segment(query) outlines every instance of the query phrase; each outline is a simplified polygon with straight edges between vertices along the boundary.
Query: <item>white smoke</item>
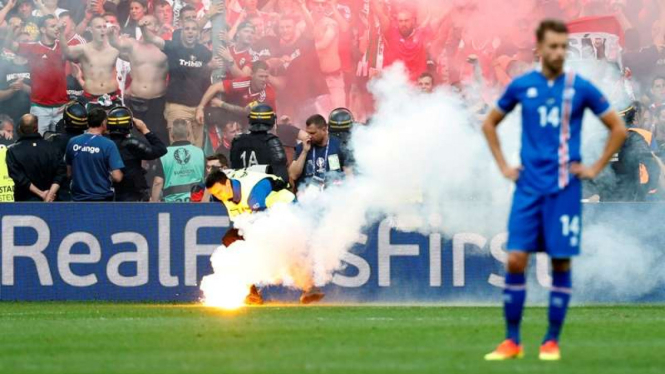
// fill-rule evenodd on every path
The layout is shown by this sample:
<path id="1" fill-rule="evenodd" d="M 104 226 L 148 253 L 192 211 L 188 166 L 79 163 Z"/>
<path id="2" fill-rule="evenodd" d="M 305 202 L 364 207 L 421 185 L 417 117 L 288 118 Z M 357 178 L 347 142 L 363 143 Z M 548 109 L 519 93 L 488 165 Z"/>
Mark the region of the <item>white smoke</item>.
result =
<path id="1" fill-rule="evenodd" d="M 225 298 L 232 289 L 240 303 L 249 285 L 284 285 L 300 289 L 331 283 L 334 273 L 344 267 L 343 258 L 368 227 L 387 216 L 392 217 L 400 229 L 428 234 L 435 232 L 451 234 L 467 230 L 483 234 L 495 234 L 505 228 L 512 187 L 499 173 L 488 150 L 476 118 L 472 116 L 460 95 L 444 87 L 431 94 L 420 93 L 408 81 L 401 65 L 387 70 L 370 88 L 379 106 L 369 126 L 355 128 L 351 142 L 356 161 L 356 176 L 324 191 L 310 189 L 300 196 L 297 204 L 280 206 L 265 212 L 241 219 L 234 225 L 243 232 L 245 240 L 234 243 L 230 248 L 220 247 L 211 258 L 215 274 L 204 278 L 202 289 L 209 304 L 222 305 L 215 298 Z M 634 260 L 642 251 L 626 252 L 608 244 L 608 240 L 626 245 L 632 248 L 644 247 L 640 242 L 631 241 L 623 234 L 608 235 L 609 228 L 598 227 L 584 234 L 584 258 L 576 268 L 587 274 L 575 287 L 583 292 L 596 292 L 609 283 L 619 292 L 634 294 L 634 290 L 621 288 L 649 269 L 648 262 Z M 505 154 L 513 165 L 518 164 L 519 134 L 519 113 L 513 113 L 499 128 Z M 606 131 L 591 115 L 586 115 L 584 142 L 586 161 L 595 160 L 603 148 Z M 649 282 L 662 285 L 663 276 Z M 625 268 L 621 272 L 615 269 L 618 263 Z M 600 262 L 593 260 L 600 255 L 606 260 Z"/>

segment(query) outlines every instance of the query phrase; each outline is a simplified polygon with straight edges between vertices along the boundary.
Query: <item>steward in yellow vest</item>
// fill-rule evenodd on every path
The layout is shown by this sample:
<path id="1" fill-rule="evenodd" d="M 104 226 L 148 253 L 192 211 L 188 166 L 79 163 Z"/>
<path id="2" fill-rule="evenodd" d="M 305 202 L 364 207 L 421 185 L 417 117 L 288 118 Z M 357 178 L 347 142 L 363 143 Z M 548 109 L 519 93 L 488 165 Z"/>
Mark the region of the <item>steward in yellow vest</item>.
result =
<path id="1" fill-rule="evenodd" d="M 3 146 L 0 149 L 0 202 L 14 202 L 14 181 L 10 178 L 7 167 L 6 160 L 7 148 Z"/>

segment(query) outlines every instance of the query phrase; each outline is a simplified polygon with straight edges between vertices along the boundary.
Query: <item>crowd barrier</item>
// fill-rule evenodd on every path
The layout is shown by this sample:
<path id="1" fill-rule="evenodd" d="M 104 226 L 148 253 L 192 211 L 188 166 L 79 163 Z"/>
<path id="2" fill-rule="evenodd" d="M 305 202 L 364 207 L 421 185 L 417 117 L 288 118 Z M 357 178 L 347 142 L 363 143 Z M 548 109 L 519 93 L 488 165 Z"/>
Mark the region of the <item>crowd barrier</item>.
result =
<path id="1" fill-rule="evenodd" d="M 93 300 L 194 302 L 202 298 L 198 286 L 203 276 L 211 272 L 209 257 L 218 245 L 230 223 L 223 206 L 218 204 L 66 203 L 47 204 L 31 203 L 0 204 L 1 227 L 0 300 Z M 506 260 L 504 222 L 499 222 L 494 233 L 461 232 L 457 233 L 424 235 L 395 230 L 389 218 L 375 224 L 345 258 L 346 268 L 335 274 L 332 283 L 325 287 L 328 302 L 377 303 L 498 303 L 501 299 L 500 289 L 503 283 L 503 264 Z M 665 218 L 665 205 L 627 204 L 597 204 L 585 206 L 585 228 L 600 225 L 609 230 L 631 238 L 630 243 L 645 244 L 654 252 L 645 266 L 638 250 L 618 247 L 618 264 L 611 259 L 612 252 L 594 250 L 575 270 L 576 276 L 592 266 L 600 279 L 584 279 L 582 284 L 576 284 L 576 302 L 665 302 L 665 277 L 653 280 L 654 274 L 665 273 L 665 231 L 662 224 Z M 539 255 L 533 259 L 530 297 L 543 301 L 550 281 L 547 256 Z M 270 286 L 265 292 L 268 299 L 290 300 L 297 296 L 297 291 Z M 626 287 L 619 292 L 611 292 L 625 282 L 640 282 L 639 276 L 650 277 L 647 287 Z M 632 269 L 631 253 L 635 253 L 634 261 L 644 268 Z M 617 271 L 622 266 L 629 267 L 626 272 Z M 627 229 L 633 225 L 642 229 Z M 635 225 L 636 219 L 644 225 Z"/>

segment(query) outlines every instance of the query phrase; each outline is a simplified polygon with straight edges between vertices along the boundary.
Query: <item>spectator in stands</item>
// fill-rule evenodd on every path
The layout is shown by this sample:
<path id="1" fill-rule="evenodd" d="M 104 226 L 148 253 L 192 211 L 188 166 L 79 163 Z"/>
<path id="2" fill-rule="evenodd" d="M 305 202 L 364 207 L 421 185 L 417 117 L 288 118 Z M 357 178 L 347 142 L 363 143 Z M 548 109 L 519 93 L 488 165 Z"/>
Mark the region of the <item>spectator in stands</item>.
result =
<path id="1" fill-rule="evenodd" d="M 12 59 L 0 59 L 0 112 L 9 115 L 16 124 L 24 114 L 30 112 L 30 98 L 31 90 L 30 69 L 27 58 L 15 54 Z M 17 36 L 17 42 L 22 43 L 29 42 L 29 34 L 22 33 Z"/>
<path id="2" fill-rule="evenodd" d="M 35 0 L 34 3 L 36 5 L 36 9 L 32 11 L 32 16 L 37 17 L 42 17 L 46 15 L 50 14 L 54 15 L 59 18 L 62 13 L 68 10 L 58 7 L 58 0 Z"/>
<path id="3" fill-rule="evenodd" d="M 229 121 L 224 124 L 221 132 L 221 136 L 218 137 L 219 140 L 214 144 L 212 146 L 216 154 L 220 154 L 224 156 L 227 160 L 230 159 L 230 155 L 231 147 L 233 141 L 238 135 L 242 133 L 242 129 L 240 124 L 235 121 Z M 210 126 L 215 128 L 218 126 Z"/>
<path id="4" fill-rule="evenodd" d="M 112 188 L 112 182 L 118 183 L 124 178 L 121 169 L 125 167 L 118 149 L 114 142 L 102 135 L 106 132 L 107 120 L 107 113 L 101 108 L 94 108 L 88 114 L 88 122 L 89 128 L 88 132 L 71 139 L 67 147 L 65 158 L 67 165 L 67 175 L 71 177 L 71 193 L 73 201 L 114 201 L 114 192 Z"/>
<path id="5" fill-rule="evenodd" d="M 144 40 L 138 41 L 134 39 L 125 37 L 118 37 L 116 28 L 110 33 L 109 43 L 116 48 L 129 60 L 132 73 L 132 84 L 126 94 L 125 103 L 131 110 L 134 116 L 145 121 L 165 145 L 170 143 L 167 125 L 164 115 L 166 101 L 165 96 L 167 88 L 168 64 L 167 57 L 160 48 Z M 151 34 L 156 34 L 158 30 L 156 18 L 151 15 L 146 15 L 139 23 L 141 30 L 149 29 Z"/>
<path id="6" fill-rule="evenodd" d="M 405 65 L 410 78 L 415 81 L 421 73 L 427 69 L 427 46 L 432 38 L 432 32 L 428 24 L 418 25 L 416 17 L 415 9 L 403 7 L 398 10 L 396 20 L 392 20 L 382 5 L 378 0 L 371 0 L 372 7 L 375 11 L 380 24 L 382 34 L 385 39 L 385 46 L 384 67 L 390 66 L 397 61 L 402 61 Z"/>
<path id="7" fill-rule="evenodd" d="M 289 174 L 291 179 L 295 181 L 297 189 L 306 186 L 313 186 L 322 189 L 332 184 L 339 183 L 343 178 L 345 167 L 345 158 L 338 139 L 329 136 L 327 124 L 325 118 L 320 115 L 314 115 L 306 120 L 306 131 L 310 137 L 305 141 L 296 147 L 295 160 L 289 168 Z"/>
<path id="8" fill-rule="evenodd" d="M 434 88 L 434 78 L 432 74 L 428 72 L 424 72 L 418 77 L 417 84 L 420 90 L 425 93 L 429 93 L 433 92 Z"/>
<path id="9" fill-rule="evenodd" d="M 192 187 L 204 182 L 205 164 L 205 157 L 203 151 L 188 141 L 189 134 L 191 128 L 186 119 L 176 119 L 173 123 L 172 133 L 173 143 L 167 149 L 167 154 L 161 157 L 157 164 L 157 172 L 153 184 L 151 201 L 155 202 L 159 201 L 172 202 L 190 202 Z"/>
<path id="10" fill-rule="evenodd" d="M 129 4 L 129 16 L 125 24 L 123 29 L 123 33 L 128 35 L 133 38 L 140 39 L 142 35 L 142 31 L 139 27 L 139 23 L 144 16 L 148 14 L 147 5 L 146 0 L 131 0 Z"/>
<path id="11" fill-rule="evenodd" d="M 19 0 L 18 3 L 17 13 L 23 22 L 22 28 L 23 27 L 22 31 L 28 33 L 30 36 L 32 41 L 37 41 L 40 37 L 40 33 L 43 34 L 40 25 L 42 21 L 36 17 L 35 18 L 32 14 L 34 10 L 34 4 L 32 0 Z"/>
<path id="12" fill-rule="evenodd" d="M 292 17 L 282 17 L 279 21 L 279 44 L 272 53 L 272 58 L 267 62 L 276 69 L 283 72 L 284 87 L 279 90 L 287 94 L 280 95 L 278 104 L 280 108 L 280 113 L 290 116 L 296 125 L 301 127 L 305 119 L 312 113 L 317 112 L 317 100 L 330 94 L 320 67 L 319 58 L 315 47 L 314 40 L 304 35 L 299 37 L 296 28 L 296 19 Z M 303 80 L 303 72 L 307 72 L 307 78 Z"/>
<path id="13" fill-rule="evenodd" d="M 48 130 L 53 131 L 55 125 L 62 117 L 63 106 L 67 103 L 66 67 L 58 40 L 59 33 L 57 19 L 52 15 L 48 15 L 40 19 L 40 43 L 18 43 L 15 30 L 11 30 L 7 40 L 9 48 L 26 58 L 30 67 L 31 89 L 30 97 L 31 103 L 30 113 L 38 117 L 40 135 Z"/>
<path id="14" fill-rule="evenodd" d="M 250 50 L 255 38 L 255 29 L 252 23 L 246 21 L 239 25 L 237 33 L 235 35 L 235 42 L 227 48 L 223 47 L 220 48 L 220 55 L 224 60 L 227 65 L 227 77 L 241 78 L 242 77 L 249 77 L 252 73 L 252 58 Z"/>
<path id="15" fill-rule="evenodd" d="M 10 117 L 5 114 L 0 114 L 0 148 L 5 148 L 10 145 L 14 143 L 14 122 L 11 117 Z"/>
<path id="16" fill-rule="evenodd" d="M 158 0 L 153 3 L 154 11 L 154 15 L 158 21 L 159 30 L 157 34 L 164 40 L 172 40 L 172 36 L 175 29 L 173 22 L 174 18 L 172 5 L 165 0 Z"/>
<path id="17" fill-rule="evenodd" d="M 331 7 L 328 0 L 309 0 L 310 10 L 303 5 L 302 11 L 310 32 L 313 36 L 319 59 L 321 72 L 324 75 L 332 103 L 332 107 L 325 109 L 330 110 L 336 107 L 342 107 L 346 105 L 346 95 L 344 79 L 342 72 L 342 63 L 340 55 L 340 26 L 336 20 L 327 16 L 328 12 L 337 13 L 338 11 L 337 6 Z"/>
<path id="18" fill-rule="evenodd" d="M 116 74 L 116 65 L 119 55 L 119 51 L 110 45 L 108 39 L 108 34 L 112 30 L 107 28 L 106 21 L 102 16 L 96 16 L 89 22 L 92 36 L 92 43 L 77 45 L 68 45 L 64 31 L 67 25 L 60 22 L 60 43 L 63 54 L 70 61 L 80 63 L 84 84 L 84 94 L 88 109 L 95 107 L 102 107 L 108 109 L 123 104 Z"/>
<path id="19" fill-rule="evenodd" d="M 281 116 L 278 121 L 275 132 L 279 139 L 281 141 L 285 151 L 287 160 L 287 165 L 291 165 L 294 159 L 295 150 L 299 142 L 305 141 L 309 135 L 306 132 L 291 124 L 291 119 L 287 116 Z"/>
<path id="20" fill-rule="evenodd" d="M 649 97 L 646 98 L 647 102 L 652 104 L 652 109 L 654 109 L 664 104 L 665 104 L 665 76 L 658 76 L 652 79 Z"/>
<path id="21" fill-rule="evenodd" d="M 262 61 L 257 61 L 252 64 L 251 77 L 240 78 L 219 82 L 210 86 L 203 96 L 196 110 L 196 118 L 199 123 L 203 123 L 204 119 L 204 109 L 211 101 L 214 97 L 221 93 L 223 96 L 223 101 L 214 101 L 215 106 L 221 108 L 225 111 L 240 118 L 246 118 L 252 106 L 264 103 L 276 109 L 276 94 L 274 89 L 269 82 L 270 77 L 269 68 L 266 62 Z"/>
<path id="22" fill-rule="evenodd" d="M 193 127 L 190 130 L 193 144 L 200 148 L 203 146 L 204 131 L 202 121 L 198 122 L 196 117 L 197 107 L 210 84 L 210 76 L 211 70 L 208 65 L 212 59 L 212 53 L 204 46 L 198 42 L 199 26 L 195 21 L 185 21 L 180 39 L 175 39 L 171 41 L 165 41 L 146 29 L 144 37 L 147 42 L 152 43 L 164 51 L 168 58 L 169 72 L 170 77 L 166 95 L 165 116 L 170 129 L 176 119 L 185 119 L 187 124 Z"/>
<path id="23" fill-rule="evenodd" d="M 19 138 L 16 143 L 8 148 L 7 155 L 7 164 L 9 175 L 15 183 L 14 194 L 14 201 L 40 201 L 51 202 L 55 200 L 58 190 L 66 179 L 66 167 L 58 149 L 52 144 L 44 140 L 38 131 L 38 118 L 31 114 L 25 114 L 21 119 L 18 126 Z"/>

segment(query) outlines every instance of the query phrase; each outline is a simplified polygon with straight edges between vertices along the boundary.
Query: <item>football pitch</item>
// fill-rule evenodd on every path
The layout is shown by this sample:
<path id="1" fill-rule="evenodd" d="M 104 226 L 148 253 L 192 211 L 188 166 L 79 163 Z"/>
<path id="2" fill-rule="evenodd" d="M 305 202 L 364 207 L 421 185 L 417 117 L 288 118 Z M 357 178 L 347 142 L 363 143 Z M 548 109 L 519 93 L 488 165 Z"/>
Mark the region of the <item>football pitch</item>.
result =
<path id="1" fill-rule="evenodd" d="M 0 304 L 0 373 L 257 373 L 458 373 L 662 373 L 665 368 L 665 305 L 576 307 L 571 308 L 562 340 L 563 361 L 559 362 L 540 362 L 537 358 L 537 349 L 546 326 L 546 308 L 527 308 L 522 334 L 527 356 L 523 360 L 505 362 L 484 362 L 481 357 L 503 339 L 501 308 L 488 307 L 388 306 L 270 306 L 246 308 L 235 312 L 225 312 L 196 305 L 88 303 L 4 303 Z"/>

